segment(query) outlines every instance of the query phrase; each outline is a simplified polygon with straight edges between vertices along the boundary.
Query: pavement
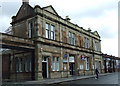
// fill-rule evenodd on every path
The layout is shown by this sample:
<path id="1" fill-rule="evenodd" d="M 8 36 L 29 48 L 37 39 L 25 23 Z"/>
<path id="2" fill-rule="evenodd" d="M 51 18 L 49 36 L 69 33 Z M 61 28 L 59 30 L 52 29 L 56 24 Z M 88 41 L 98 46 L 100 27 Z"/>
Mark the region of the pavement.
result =
<path id="1" fill-rule="evenodd" d="M 64 78 L 52 79 L 45 79 L 32 81 L 28 81 L 16 82 L 4 82 L 1 84 L 56 84 L 64 82 L 72 81 L 77 80 L 86 79 L 95 77 L 95 75 L 91 75 L 87 76 L 73 76 L 68 78 Z M 104 74 L 99 74 L 99 76 L 103 76 L 108 75 L 113 73 L 102 73 Z"/>

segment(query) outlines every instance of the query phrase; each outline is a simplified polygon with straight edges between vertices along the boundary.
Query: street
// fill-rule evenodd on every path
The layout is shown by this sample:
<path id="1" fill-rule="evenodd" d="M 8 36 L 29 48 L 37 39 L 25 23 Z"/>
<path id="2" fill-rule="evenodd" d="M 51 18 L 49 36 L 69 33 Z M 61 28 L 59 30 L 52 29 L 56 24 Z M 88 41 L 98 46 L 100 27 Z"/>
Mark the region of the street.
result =
<path id="1" fill-rule="evenodd" d="M 78 80 L 73 79 L 72 81 L 57 82 L 61 80 L 62 79 L 55 80 L 57 79 L 49 80 L 51 79 L 47 79 L 42 81 L 32 81 L 34 82 L 30 81 L 22 82 L 9 83 L 9 82 L 4 84 L 4 85 L 1 86 L 50 86 L 48 85 L 55 86 L 60 86 L 58 85 L 62 86 L 60 85 L 68 86 L 75 85 L 73 86 L 77 85 L 80 86 L 78 85 L 83 86 L 81 85 L 85 86 L 89 86 L 87 85 L 91 86 L 89 85 L 94 86 L 102 86 L 100 85 L 105 86 L 119 86 L 118 83 L 120 84 L 120 71 L 119 73 L 118 72 L 114 73 L 110 73 L 105 75 L 101 75 L 100 74 L 99 79 L 96 79 L 92 77 L 92 78 L 89 77 L 85 79 L 84 77 L 84 79 L 82 78 Z M 118 81 L 119 79 L 119 83 Z M 51 83 L 52 82 L 54 83 Z"/>
<path id="2" fill-rule="evenodd" d="M 37 81 L 31 81 L 19 82 L 15 82 L 11 83 L 13 82 L 4 83 L 4 85 L 2 86 L 50 86 L 48 85 L 55 86 L 60 86 L 58 85 L 62 86 L 60 85 L 68 86 L 69 85 L 70 86 L 75 85 L 73 86 L 77 85 L 80 86 L 78 85 L 83 86 L 81 85 L 85 86 L 89 86 L 87 85 L 91 86 L 89 85 L 94 86 L 102 86 L 100 85 L 105 86 L 119 86 L 120 85 L 120 71 L 119 73 L 118 72 L 114 73 L 110 73 L 105 75 L 100 74 L 99 79 L 96 79 L 92 77 L 91 79 L 90 77 L 84 78 L 80 78 L 79 80 L 77 79 L 72 79 L 74 80 L 70 79 L 72 81 L 67 80 L 69 81 L 65 81 L 68 79 L 64 80 L 64 78 L 62 82 L 60 81 L 63 79 L 48 79 L 41 81 L 43 80 Z M 76 78 L 75 76 L 74 78 Z M 118 84 L 119 82 L 119 85 Z"/>
<path id="3" fill-rule="evenodd" d="M 117 73 L 113 73 L 105 76 L 100 76 L 99 79 L 92 78 L 79 80 L 67 82 L 58 83 L 61 84 L 118 84 L 118 80 L 119 74 Z M 120 82 L 120 81 L 119 80 L 119 82 Z"/>

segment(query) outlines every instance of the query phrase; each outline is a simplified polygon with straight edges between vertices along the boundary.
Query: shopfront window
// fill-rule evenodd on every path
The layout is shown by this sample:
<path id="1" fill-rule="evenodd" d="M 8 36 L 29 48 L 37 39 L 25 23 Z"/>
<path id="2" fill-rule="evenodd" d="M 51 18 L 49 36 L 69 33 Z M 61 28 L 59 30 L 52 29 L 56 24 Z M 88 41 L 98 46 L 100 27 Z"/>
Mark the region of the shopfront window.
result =
<path id="1" fill-rule="evenodd" d="M 57 71 L 59 71 L 59 57 L 57 57 L 56 66 L 57 64 Z"/>
<path id="2" fill-rule="evenodd" d="M 59 57 L 53 57 L 53 71 L 59 71 Z"/>
<path id="3" fill-rule="evenodd" d="M 23 61 L 21 57 L 19 60 L 19 72 L 22 72 L 22 68 L 23 64 L 22 61 Z"/>
<path id="4" fill-rule="evenodd" d="M 18 63 L 19 60 L 17 56 L 15 62 L 16 60 L 16 72 L 19 72 L 19 61 Z"/>
<path id="5" fill-rule="evenodd" d="M 86 70 L 89 70 L 89 59 L 90 58 L 86 57 Z"/>
<path id="6" fill-rule="evenodd" d="M 53 71 L 55 71 L 55 57 L 53 57 Z"/>
<path id="7" fill-rule="evenodd" d="M 27 57 L 25 59 L 25 71 L 27 72 L 31 72 L 31 58 Z"/>

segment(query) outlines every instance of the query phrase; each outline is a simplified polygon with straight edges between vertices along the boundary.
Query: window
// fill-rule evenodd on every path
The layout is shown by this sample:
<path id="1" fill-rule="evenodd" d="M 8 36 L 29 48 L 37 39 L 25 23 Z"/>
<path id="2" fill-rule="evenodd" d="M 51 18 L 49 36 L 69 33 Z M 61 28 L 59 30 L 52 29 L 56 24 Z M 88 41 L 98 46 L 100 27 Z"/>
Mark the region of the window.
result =
<path id="1" fill-rule="evenodd" d="M 98 51 L 99 51 L 99 46 L 98 42 L 95 42 L 95 50 Z"/>
<path id="2" fill-rule="evenodd" d="M 63 26 L 62 31 L 62 42 L 67 43 L 67 38 L 66 34 L 66 30 Z"/>
<path id="3" fill-rule="evenodd" d="M 19 65 L 20 64 L 16 63 L 16 72 L 20 71 L 17 69 L 19 69 Z"/>
<path id="4" fill-rule="evenodd" d="M 20 58 L 19 61 L 19 71 L 22 72 L 22 58 Z"/>
<path id="5" fill-rule="evenodd" d="M 80 41 L 80 48 L 81 46 L 81 39 Z"/>
<path id="6" fill-rule="evenodd" d="M 80 64 L 80 69 L 83 69 L 83 64 Z"/>
<path id="7" fill-rule="evenodd" d="M 27 57 L 25 59 L 25 71 L 27 72 L 31 72 L 31 66 L 32 68 L 31 63 L 31 58 Z"/>
<path id="8" fill-rule="evenodd" d="M 28 24 L 28 37 L 31 38 L 33 37 L 33 33 L 32 29 L 34 28 L 34 21 L 30 21 Z"/>
<path id="9" fill-rule="evenodd" d="M 62 36 L 61 41 L 65 42 L 64 41 L 64 27 L 62 27 Z"/>
<path id="10" fill-rule="evenodd" d="M 86 37 L 84 37 L 84 47 L 87 48 L 86 41 Z"/>
<path id="11" fill-rule="evenodd" d="M 84 44 L 85 48 L 89 48 L 89 39 L 85 37 L 84 38 Z"/>
<path id="12" fill-rule="evenodd" d="M 89 48 L 89 39 L 87 37 L 87 48 Z"/>
<path id="13" fill-rule="evenodd" d="M 32 61 L 30 57 L 29 61 L 29 65 L 30 65 L 29 70 L 31 73 L 32 67 L 32 62 L 30 61 Z"/>
<path id="14" fill-rule="evenodd" d="M 19 72 L 19 62 L 17 61 L 19 61 L 17 57 L 16 58 L 16 72 Z"/>
<path id="15" fill-rule="evenodd" d="M 59 71 L 59 57 L 57 57 L 57 64 L 56 62 L 57 66 L 57 71 Z"/>
<path id="16" fill-rule="evenodd" d="M 91 46 L 93 50 L 93 39 L 92 37 L 91 40 L 92 43 L 91 44 L 92 46 Z"/>
<path id="17" fill-rule="evenodd" d="M 71 32 L 69 32 L 69 44 L 73 44 L 72 43 L 71 37 L 72 39 L 71 35 Z"/>
<path id="18" fill-rule="evenodd" d="M 31 38 L 32 38 L 32 33 L 33 23 L 30 22 L 29 24 L 28 31 L 28 37 Z"/>
<path id="19" fill-rule="evenodd" d="M 53 71 L 59 71 L 59 57 L 55 58 L 57 57 L 53 57 Z"/>
<path id="20" fill-rule="evenodd" d="M 70 32 L 69 30 L 69 44 L 71 44 L 75 45 L 75 34 Z"/>
<path id="21" fill-rule="evenodd" d="M 73 32 L 72 37 L 72 44 L 75 45 L 75 34 Z"/>
<path id="22" fill-rule="evenodd" d="M 55 26 L 51 25 L 51 39 L 54 40 L 55 40 Z"/>
<path id="23" fill-rule="evenodd" d="M 28 58 L 25 58 L 25 71 L 28 72 L 29 71 L 28 64 Z"/>
<path id="24" fill-rule="evenodd" d="M 53 57 L 53 71 L 55 71 L 55 57 Z"/>
<path id="25" fill-rule="evenodd" d="M 46 23 L 46 38 L 50 38 L 50 25 Z"/>
<path id="26" fill-rule="evenodd" d="M 86 70 L 89 70 L 89 59 L 90 58 L 86 57 Z"/>
<path id="27" fill-rule="evenodd" d="M 48 38 L 54 40 L 55 40 L 55 26 L 53 25 L 50 26 L 50 24 L 46 23 L 46 38 Z"/>

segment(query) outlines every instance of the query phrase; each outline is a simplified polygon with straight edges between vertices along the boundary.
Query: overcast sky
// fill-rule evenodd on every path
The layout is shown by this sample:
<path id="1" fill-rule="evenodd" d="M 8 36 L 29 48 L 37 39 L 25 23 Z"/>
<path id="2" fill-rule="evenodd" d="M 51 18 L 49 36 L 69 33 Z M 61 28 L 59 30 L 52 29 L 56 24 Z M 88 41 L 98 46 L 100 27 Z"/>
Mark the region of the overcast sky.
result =
<path id="1" fill-rule="evenodd" d="M 44 7 L 50 5 L 54 6 L 53 7 L 59 15 L 63 18 L 65 18 L 65 16 L 69 15 L 70 18 L 72 23 L 79 25 L 79 26 L 85 28 L 83 29 L 87 29 L 90 27 L 92 31 L 93 31 L 97 30 L 99 34 L 101 37 L 101 44 L 102 52 L 111 55 L 118 56 L 118 1 L 120 0 L 29 0 L 31 6 L 33 7 L 36 5 L 40 5 L 40 7 Z M 0 14 L 2 14 L 0 17 L 0 32 L 4 32 L 10 25 L 12 15 L 13 16 L 15 16 L 19 9 L 22 3 L 22 0 L 5 0 L 7 1 L 2 0 L 1 2 L 0 0 Z"/>

